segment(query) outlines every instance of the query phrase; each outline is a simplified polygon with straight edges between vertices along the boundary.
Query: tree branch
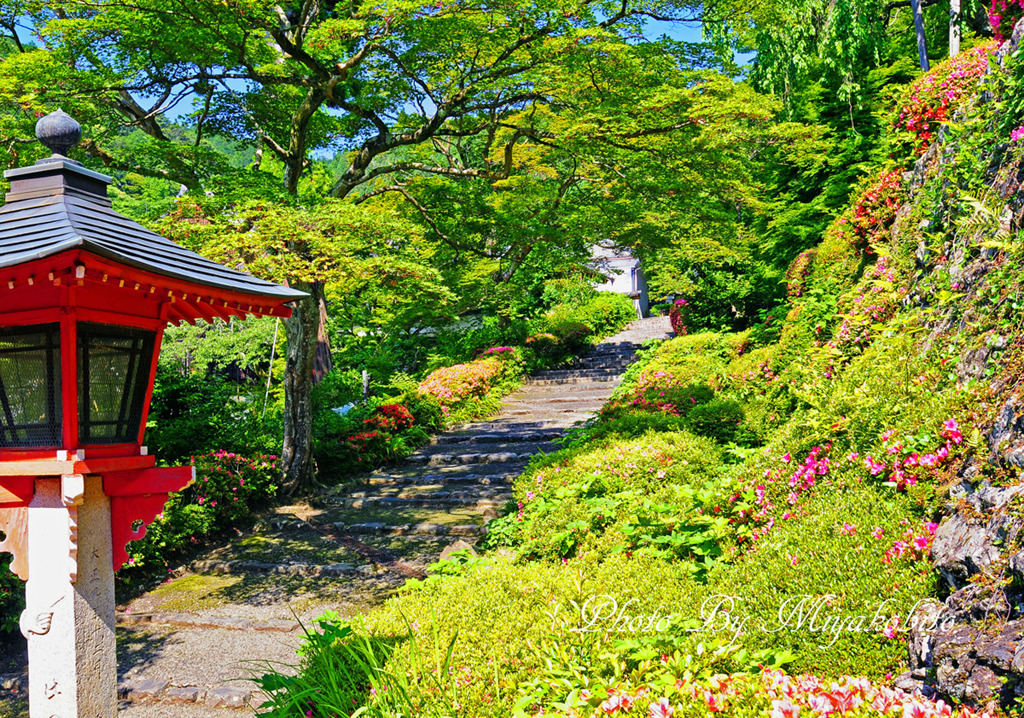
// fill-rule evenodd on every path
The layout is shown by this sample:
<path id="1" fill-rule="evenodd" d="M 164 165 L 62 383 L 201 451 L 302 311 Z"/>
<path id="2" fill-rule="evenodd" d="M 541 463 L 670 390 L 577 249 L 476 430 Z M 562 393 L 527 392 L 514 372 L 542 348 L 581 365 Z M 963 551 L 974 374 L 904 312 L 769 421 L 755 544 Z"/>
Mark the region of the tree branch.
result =
<path id="1" fill-rule="evenodd" d="M 105 167 L 155 178 L 171 181 L 192 188 L 197 184 L 197 177 L 193 174 L 182 176 L 167 170 L 157 169 L 129 164 L 115 158 L 99 146 L 94 139 L 84 139 L 78 144 L 89 156 L 99 158 L 103 163 Z"/>
<path id="2" fill-rule="evenodd" d="M 883 26 L 886 27 L 890 24 L 892 11 L 896 9 L 901 8 L 911 7 L 911 0 L 898 0 L 888 3 L 884 8 L 884 19 Z M 939 3 L 939 0 L 921 0 L 921 6 L 924 7 L 935 5 Z"/>

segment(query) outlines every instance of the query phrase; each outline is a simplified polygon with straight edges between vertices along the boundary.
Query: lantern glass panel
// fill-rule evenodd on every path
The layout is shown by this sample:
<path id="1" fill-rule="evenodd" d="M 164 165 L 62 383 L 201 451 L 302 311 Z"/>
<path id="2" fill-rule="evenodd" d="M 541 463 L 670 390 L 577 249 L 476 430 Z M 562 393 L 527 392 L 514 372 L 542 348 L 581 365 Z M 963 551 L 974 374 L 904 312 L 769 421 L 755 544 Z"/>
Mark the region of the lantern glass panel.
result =
<path id="1" fill-rule="evenodd" d="M 78 324 L 79 433 L 81 444 L 112 444 L 131 443 L 137 441 L 153 356 L 156 332 L 105 325 Z"/>
<path id="2" fill-rule="evenodd" d="M 0 328 L 0 448 L 59 446 L 62 438 L 60 338 L 59 323 L 24 327 Z"/>

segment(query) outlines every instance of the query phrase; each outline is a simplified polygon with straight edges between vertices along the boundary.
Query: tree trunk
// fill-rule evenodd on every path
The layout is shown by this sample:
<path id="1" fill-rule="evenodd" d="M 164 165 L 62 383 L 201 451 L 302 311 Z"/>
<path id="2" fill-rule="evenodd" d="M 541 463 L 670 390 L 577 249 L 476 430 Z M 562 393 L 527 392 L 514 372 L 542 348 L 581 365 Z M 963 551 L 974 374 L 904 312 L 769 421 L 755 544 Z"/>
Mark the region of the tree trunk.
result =
<path id="1" fill-rule="evenodd" d="M 960 52 L 961 34 L 961 0 L 951 0 L 950 9 L 949 48 L 949 56 L 954 57 Z"/>
<path id="2" fill-rule="evenodd" d="M 284 384 L 285 404 L 281 468 L 282 472 L 282 489 L 288 496 L 304 492 L 316 485 L 316 470 L 313 452 L 313 418 L 312 395 L 321 318 L 320 307 L 323 296 L 322 285 L 314 282 L 293 282 L 292 286 L 308 293 L 309 297 L 296 304 L 291 318 L 285 320 L 287 344 Z M 309 122 L 324 100 L 324 93 L 318 87 L 310 91 L 292 118 L 292 128 L 288 156 L 284 162 L 283 187 L 289 194 L 297 196 L 300 178 L 305 164 L 306 138 Z M 299 253 L 306 251 L 305 247 L 292 243 L 288 248 L 290 252 Z"/>
<path id="3" fill-rule="evenodd" d="M 914 21 L 917 37 L 917 42 L 921 69 L 926 72 L 930 69 L 927 52 L 927 44 L 921 4 L 921 0 L 911 0 Z"/>
<path id="4" fill-rule="evenodd" d="M 320 284 L 295 282 L 292 287 L 310 293 L 309 297 L 296 303 L 292 317 L 284 320 L 287 339 L 286 364 L 284 379 L 285 404 L 282 459 L 282 488 L 287 495 L 303 492 L 315 484 L 316 476 L 313 454 L 313 411 L 311 394 L 314 382 L 313 371 L 317 352 L 322 288 Z"/>

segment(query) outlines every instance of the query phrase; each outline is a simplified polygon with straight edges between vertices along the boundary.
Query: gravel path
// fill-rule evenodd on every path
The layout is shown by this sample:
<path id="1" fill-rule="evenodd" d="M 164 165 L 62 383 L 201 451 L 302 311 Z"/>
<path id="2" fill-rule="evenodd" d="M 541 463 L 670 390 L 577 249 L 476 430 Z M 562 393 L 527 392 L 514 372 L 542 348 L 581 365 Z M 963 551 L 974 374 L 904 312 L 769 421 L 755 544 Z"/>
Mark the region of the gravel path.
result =
<path id="1" fill-rule="evenodd" d="M 400 466 L 368 475 L 363 484 L 327 494 L 315 504 L 283 507 L 255 532 L 217 550 L 156 589 L 120 608 L 118 639 L 123 718 L 223 718 L 226 708 L 244 709 L 261 700 L 245 677 L 263 661 L 293 666 L 301 634 L 298 621 L 307 622 L 329 609 L 349 616 L 383 602 L 411 576 L 416 576 L 455 540 L 477 541 L 487 520 L 511 498 L 511 483 L 534 453 L 559 449 L 552 441 L 577 422 L 588 418 L 607 401 L 642 342 L 671 335 L 667 317 L 636 321 L 622 333 L 608 339 L 571 368 L 541 372 L 505 400 L 500 415 L 438 437 Z M 0 718 L 28 718 L 23 704 L 0 688 Z M 16 683 L 24 671 L 23 657 L 0 656 L 0 678 Z"/>

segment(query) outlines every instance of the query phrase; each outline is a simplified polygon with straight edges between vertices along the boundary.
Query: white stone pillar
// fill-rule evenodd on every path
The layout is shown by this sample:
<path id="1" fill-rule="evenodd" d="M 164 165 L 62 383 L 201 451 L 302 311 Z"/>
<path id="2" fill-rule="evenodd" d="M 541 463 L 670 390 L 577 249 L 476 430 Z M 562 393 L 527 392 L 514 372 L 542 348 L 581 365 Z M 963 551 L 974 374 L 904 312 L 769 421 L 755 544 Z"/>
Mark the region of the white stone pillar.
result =
<path id="1" fill-rule="evenodd" d="M 21 617 L 21 630 L 28 640 L 30 711 L 31 718 L 115 718 L 117 711 L 114 583 L 113 578 L 110 503 L 99 476 L 68 475 L 60 478 L 37 478 L 35 495 L 28 509 L 29 579 L 26 586 L 26 610 Z"/>
<path id="2" fill-rule="evenodd" d="M 951 0 L 950 7 L 949 48 L 949 56 L 954 57 L 960 52 L 961 36 L 961 0 Z"/>

